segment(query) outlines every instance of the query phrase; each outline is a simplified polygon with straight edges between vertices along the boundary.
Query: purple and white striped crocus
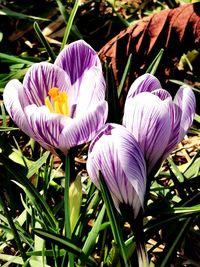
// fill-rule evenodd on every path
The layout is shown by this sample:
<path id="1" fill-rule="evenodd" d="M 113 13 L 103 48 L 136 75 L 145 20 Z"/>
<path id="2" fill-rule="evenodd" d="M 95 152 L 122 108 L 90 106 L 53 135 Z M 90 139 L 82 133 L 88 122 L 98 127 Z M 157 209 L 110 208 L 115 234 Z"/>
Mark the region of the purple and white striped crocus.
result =
<path id="1" fill-rule="evenodd" d="M 141 150 L 137 142 L 129 131 L 121 125 L 115 124 L 105 124 L 100 131 L 91 142 L 88 153 L 87 168 L 88 174 L 95 185 L 99 188 L 99 171 L 101 171 L 114 202 L 116 208 L 119 211 L 125 206 L 130 208 L 134 212 L 130 216 L 134 215 L 135 219 L 136 218 L 140 209 L 143 205 L 144 198 L 146 187 L 146 164 Z"/>
<path id="2" fill-rule="evenodd" d="M 196 103 L 194 94 L 190 87 L 186 85 L 181 86 L 173 99 L 169 93 L 161 87 L 159 80 L 151 74 L 144 74 L 135 80 L 129 90 L 125 104 L 123 120 L 123 124 L 133 135 L 138 142 L 143 152 L 147 165 L 147 174 L 151 175 L 155 174 L 163 160 L 166 158 L 183 138 L 192 123 L 195 112 Z"/>
<path id="3" fill-rule="evenodd" d="M 70 148 L 83 143 L 90 141 L 105 122 L 107 118 L 108 108 L 105 99 L 105 82 L 100 61 L 95 51 L 84 40 L 79 40 L 68 45 L 58 56 L 54 64 L 45 62 L 33 64 L 26 74 L 22 83 L 16 79 L 12 80 L 6 85 L 3 96 L 6 109 L 13 120 L 19 128 L 42 145 L 45 149 L 50 150 L 53 154 L 58 149 L 66 155 Z"/>

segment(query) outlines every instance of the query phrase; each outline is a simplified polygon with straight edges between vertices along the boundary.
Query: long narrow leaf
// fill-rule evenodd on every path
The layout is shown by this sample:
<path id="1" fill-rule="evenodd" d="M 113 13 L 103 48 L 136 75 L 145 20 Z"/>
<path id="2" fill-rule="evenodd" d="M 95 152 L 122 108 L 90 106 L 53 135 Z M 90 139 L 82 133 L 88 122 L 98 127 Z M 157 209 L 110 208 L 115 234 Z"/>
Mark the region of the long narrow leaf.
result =
<path id="1" fill-rule="evenodd" d="M 177 80 L 173 79 L 169 79 L 169 83 L 170 82 L 177 84 L 181 86 L 185 84 L 184 82 Z M 198 93 L 200 93 L 200 89 L 198 89 L 194 87 L 190 86 L 192 89 L 194 91 Z"/>
<path id="2" fill-rule="evenodd" d="M 34 28 L 37 35 L 39 39 L 45 48 L 48 54 L 51 59 L 52 62 L 54 62 L 56 58 L 56 56 L 53 51 L 48 42 L 45 38 L 44 35 L 43 35 L 38 23 L 35 20 L 34 24 Z"/>
<path id="3" fill-rule="evenodd" d="M 183 182 L 184 182 L 185 179 L 183 175 L 179 170 L 177 166 L 173 161 L 172 158 L 168 157 L 168 159 L 167 159 L 171 166 L 171 168 L 174 174 L 180 183 Z"/>
<path id="4" fill-rule="evenodd" d="M 39 229 L 34 229 L 33 232 L 42 238 L 46 240 L 48 240 L 52 242 L 53 243 L 57 244 L 59 247 L 64 248 L 68 251 L 72 253 L 78 257 L 82 257 L 81 256 L 83 252 L 79 247 L 74 244 L 72 240 L 65 237 L 65 238 L 57 234 L 48 232 L 48 231 L 43 230 Z M 97 264 L 95 260 L 91 257 L 88 258 L 88 263 L 92 265 L 93 266 L 97 266 Z"/>
<path id="5" fill-rule="evenodd" d="M 84 257 L 81 258 L 81 265 L 83 265 L 87 259 L 90 254 L 91 254 L 92 250 L 94 247 L 96 243 L 97 236 L 99 235 L 99 230 L 100 232 L 102 222 L 105 212 L 105 205 L 104 205 L 101 210 L 95 222 L 95 223 L 92 228 L 84 244 L 83 249 L 82 249 L 84 253 Z"/>
<path id="6" fill-rule="evenodd" d="M 11 127 L 7 127 L 1 126 L 0 128 L 0 132 L 14 131 L 19 130 L 19 128 Z"/>
<path id="7" fill-rule="evenodd" d="M 9 61 L 11 62 L 18 63 L 22 63 L 30 65 L 31 65 L 35 62 L 27 60 L 16 56 L 10 55 L 4 53 L 0 53 L 0 59 L 4 59 Z"/>
<path id="8" fill-rule="evenodd" d="M 38 212 L 44 217 L 44 215 L 46 219 L 49 223 L 52 228 L 57 229 L 58 224 L 49 206 L 48 205 L 39 193 L 28 179 L 27 180 L 26 174 L 24 171 L 24 167 L 22 172 L 21 166 L 15 163 L 1 153 L 0 156 L 0 160 L 4 165 L 7 170 L 18 182 L 24 186 L 29 194 L 29 195 L 34 203 L 35 207 L 37 207 Z"/>
<path id="9" fill-rule="evenodd" d="M 37 161 L 32 163 L 30 167 L 28 169 L 27 177 L 29 178 L 35 174 L 38 170 L 46 161 L 50 154 L 49 150 L 48 152 L 47 150 Z"/>
<path id="10" fill-rule="evenodd" d="M 116 211 L 112 198 L 101 173 L 99 173 L 99 181 L 103 199 L 106 207 L 106 209 L 111 225 L 112 232 L 116 243 L 118 246 L 122 257 L 124 262 L 124 266 L 127 267 L 129 266 L 128 262 L 127 257 L 125 246 L 120 226 L 116 215 Z"/>
<path id="11" fill-rule="evenodd" d="M 149 73 L 153 75 L 155 74 L 158 67 L 162 58 L 164 51 L 164 49 L 161 49 L 153 61 L 148 68 L 146 72 L 147 73 Z"/>
<path id="12" fill-rule="evenodd" d="M 26 254 L 23 246 L 18 232 L 15 225 L 10 213 L 6 204 L 5 198 L 3 193 L 1 189 L 0 192 L 0 204 L 2 208 L 3 206 L 3 210 L 7 219 L 13 234 L 18 248 L 21 254 L 21 256 L 24 262 L 26 262 L 27 258 L 27 256 Z"/>
<path id="13" fill-rule="evenodd" d="M 69 17 L 68 11 L 67 13 L 66 9 L 61 0 L 56 0 L 58 6 L 61 14 L 62 15 L 64 20 L 67 26 L 68 23 Z M 75 25 L 72 25 L 71 28 L 71 33 L 74 37 L 74 38 L 78 39 L 82 39 L 83 38 L 82 36 Z"/>
<path id="14" fill-rule="evenodd" d="M 63 39 L 61 47 L 60 51 L 61 50 L 62 50 L 67 43 L 68 39 L 71 29 L 71 28 L 73 24 L 74 19 L 79 6 L 79 0 L 76 0 L 74 4 L 74 6 L 70 15 L 66 28 Z"/>
<path id="15" fill-rule="evenodd" d="M 118 90 L 118 98 L 120 98 L 122 90 L 126 80 L 126 78 L 129 72 L 132 62 L 132 54 L 130 54 L 128 58 L 127 63 L 125 67 L 125 69 L 123 73 L 122 78 L 119 85 Z"/>
<path id="16" fill-rule="evenodd" d="M 175 238 L 173 243 L 171 244 L 170 245 L 169 250 L 164 254 L 165 256 L 161 264 L 160 263 L 160 267 L 164 267 L 168 266 L 169 260 L 171 256 L 174 252 L 175 251 L 176 251 L 175 249 L 180 241 L 185 235 L 187 228 L 188 228 L 191 221 L 191 218 L 188 218 L 186 222 L 185 221 L 181 228 L 178 229 L 181 231 L 179 231 L 177 236 Z"/>
<path id="17" fill-rule="evenodd" d="M 38 17 L 30 15 L 28 15 L 18 12 L 16 12 L 7 8 L 5 8 L 1 7 L 0 14 L 1 15 L 9 16 L 10 17 L 14 17 L 19 19 L 40 20 L 45 21 L 49 21 L 49 19 Z"/>

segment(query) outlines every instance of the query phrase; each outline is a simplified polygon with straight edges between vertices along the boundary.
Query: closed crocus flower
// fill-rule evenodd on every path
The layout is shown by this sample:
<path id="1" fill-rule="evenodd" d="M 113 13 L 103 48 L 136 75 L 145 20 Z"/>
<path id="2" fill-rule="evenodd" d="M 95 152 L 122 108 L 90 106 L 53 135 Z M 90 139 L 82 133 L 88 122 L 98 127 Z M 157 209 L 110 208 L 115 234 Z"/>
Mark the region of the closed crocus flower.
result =
<path id="1" fill-rule="evenodd" d="M 107 117 L 107 102 L 104 100 L 105 96 L 105 81 L 103 77 L 101 65 L 100 61 L 96 53 L 88 44 L 81 40 L 68 44 L 58 56 L 54 64 L 43 62 L 32 65 L 26 74 L 22 83 L 16 79 L 11 81 L 6 85 L 3 96 L 6 109 L 13 120 L 19 128 L 42 145 L 46 149 L 54 153 L 59 148 L 65 155 L 71 147 L 90 141 L 105 122 Z"/>
<path id="2" fill-rule="evenodd" d="M 143 205 L 144 196 L 146 188 L 146 167 L 142 152 L 138 144 L 130 132 L 123 126 L 115 124 L 106 124 L 96 136 L 91 143 L 89 148 L 87 164 L 87 170 L 90 178 L 99 189 L 99 171 L 101 171 L 112 197 L 115 205 L 118 211 L 125 206 L 133 211 L 134 217 L 136 218 L 140 209 Z"/>
<path id="3" fill-rule="evenodd" d="M 153 175 L 158 169 L 163 160 L 169 155 L 176 146 L 183 138 L 191 125 L 195 114 L 195 109 L 196 103 L 194 94 L 190 87 L 185 85 L 181 86 L 173 99 L 169 93 L 161 87 L 161 85 L 157 78 L 150 74 L 145 74 L 136 79 L 130 88 L 125 104 L 123 124 L 133 135 L 138 142 L 143 152 L 147 165 L 147 169 L 148 175 Z"/>

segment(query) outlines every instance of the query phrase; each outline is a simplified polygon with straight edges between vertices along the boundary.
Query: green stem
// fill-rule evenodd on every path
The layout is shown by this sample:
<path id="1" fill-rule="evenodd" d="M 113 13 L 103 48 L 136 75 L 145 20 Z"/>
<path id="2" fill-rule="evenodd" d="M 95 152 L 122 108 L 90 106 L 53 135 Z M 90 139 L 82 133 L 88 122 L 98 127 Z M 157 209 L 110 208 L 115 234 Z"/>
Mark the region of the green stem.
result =
<path id="1" fill-rule="evenodd" d="M 70 216 L 70 210 L 69 195 L 69 191 L 71 172 L 71 160 L 74 160 L 72 159 L 71 158 L 71 154 L 70 151 L 66 157 L 65 168 L 65 181 L 64 198 L 64 203 L 65 221 L 65 225 L 66 237 L 70 239 L 71 239 L 71 233 Z M 69 258 L 69 266 L 72 267 L 74 266 L 74 259 L 73 254 L 70 253 L 68 254 Z"/>
<path id="2" fill-rule="evenodd" d="M 23 258 L 24 263 L 26 262 L 28 258 L 25 252 L 23 247 L 18 233 L 12 218 L 5 202 L 5 198 L 3 193 L 1 189 L 0 192 L 0 203 L 3 209 L 9 224 L 14 236 L 14 239 L 19 250 L 21 254 L 22 260 Z M 28 265 L 29 267 L 29 264 Z"/>

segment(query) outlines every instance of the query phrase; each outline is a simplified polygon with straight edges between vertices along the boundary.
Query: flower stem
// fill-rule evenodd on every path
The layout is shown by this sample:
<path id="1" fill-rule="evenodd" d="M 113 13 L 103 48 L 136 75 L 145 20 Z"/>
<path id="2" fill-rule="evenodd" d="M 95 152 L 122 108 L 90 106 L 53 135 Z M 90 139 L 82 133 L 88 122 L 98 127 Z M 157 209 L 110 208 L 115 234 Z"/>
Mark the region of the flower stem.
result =
<path id="1" fill-rule="evenodd" d="M 127 221 L 130 223 L 132 230 L 134 234 L 135 240 L 136 249 L 138 258 L 138 266 L 141 267 L 149 267 L 149 264 L 148 257 L 145 245 L 145 241 L 143 229 L 143 210 L 141 207 L 136 218 L 133 221 L 134 213 L 131 207 L 126 205 L 124 209 L 124 206 L 121 206 L 120 210 L 122 214 L 126 221 Z"/>
<path id="2" fill-rule="evenodd" d="M 69 195 L 69 191 L 71 172 L 71 155 L 70 150 L 67 156 L 66 155 L 65 168 L 65 181 L 64 198 L 64 203 L 65 221 L 65 225 L 66 237 L 70 239 L 71 239 L 71 233 L 70 216 L 70 212 Z M 74 266 L 74 259 L 73 254 L 69 253 L 68 252 L 69 261 L 69 265 L 70 267 Z"/>
<path id="3" fill-rule="evenodd" d="M 136 247 L 138 258 L 138 263 L 139 267 L 149 267 L 149 264 L 148 257 L 145 245 L 145 242 L 143 228 L 143 213 L 142 208 L 141 208 L 137 217 L 133 223 L 131 223 L 132 230 L 134 231 L 135 235 L 135 239 Z"/>
<path id="4" fill-rule="evenodd" d="M 14 239 L 16 243 L 17 247 L 21 254 L 22 260 L 23 258 L 24 263 L 26 262 L 28 258 L 25 252 L 22 244 L 18 233 L 15 225 L 8 209 L 6 204 L 4 195 L 1 189 L 0 192 L 0 203 L 3 209 L 9 224 L 14 236 Z M 29 265 L 30 264 L 26 265 L 29 266 Z"/>

